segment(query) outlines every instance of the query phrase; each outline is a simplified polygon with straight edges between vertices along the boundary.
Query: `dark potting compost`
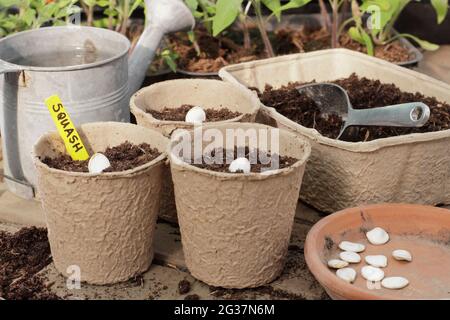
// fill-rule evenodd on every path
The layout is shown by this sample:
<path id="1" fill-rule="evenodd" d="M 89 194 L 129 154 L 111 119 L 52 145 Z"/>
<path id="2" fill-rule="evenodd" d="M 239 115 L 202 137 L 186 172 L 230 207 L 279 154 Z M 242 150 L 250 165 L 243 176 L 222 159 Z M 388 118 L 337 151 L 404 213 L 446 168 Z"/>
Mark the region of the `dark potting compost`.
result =
<path id="1" fill-rule="evenodd" d="M 159 120 L 168 121 L 185 121 L 186 115 L 190 109 L 194 107 L 193 105 L 183 105 L 177 108 L 164 107 L 161 111 L 151 110 L 147 110 L 153 117 Z M 214 122 L 228 120 L 238 117 L 243 113 L 230 111 L 228 108 L 224 108 L 216 109 L 209 108 L 204 110 L 206 114 L 206 122 Z"/>
<path id="2" fill-rule="evenodd" d="M 364 127 L 352 127 L 346 130 L 357 130 L 356 139 L 351 141 L 369 141 L 377 139 L 415 133 L 433 132 L 450 129 L 450 105 L 433 97 L 427 97 L 420 93 L 411 93 L 402 91 L 393 84 L 386 84 L 379 81 L 369 79 L 352 74 L 349 78 L 330 81 L 343 87 L 347 91 L 354 109 L 365 109 L 412 102 L 422 102 L 429 106 L 431 111 L 430 119 L 423 127 L 417 128 L 383 127 L 376 126 Z M 306 83 L 295 82 L 276 89 L 267 84 L 263 93 L 259 92 L 260 99 L 266 106 L 275 108 L 278 112 L 293 121 L 303 126 L 315 129 L 325 137 L 337 139 L 344 121 L 338 114 L 323 115 L 314 101 L 306 96 L 299 93 L 296 88 Z"/>
<path id="3" fill-rule="evenodd" d="M 286 54 L 304 52 L 310 52 L 320 50 L 331 49 L 331 35 L 326 29 L 313 29 L 300 27 L 302 28 L 296 29 L 288 28 L 277 31 L 276 35 L 278 39 L 278 43 L 283 46 L 279 47 L 277 52 L 280 54 Z M 411 59 L 409 49 L 403 46 L 400 41 L 394 41 L 385 45 L 375 45 L 374 50 L 374 56 L 390 62 L 396 63 L 405 62 Z M 365 46 L 354 40 L 346 33 L 343 33 L 339 39 L 339 47 L 368 54 Z"/>
<path id="4" fill-rule="evenodd" d="M 52 259 L 46 229 L 33 227 L 28 228 L 24 228 L 14 234 L 2 231 L 0 231 L 0 297 L 9 300 L 53 300 L 60 298 L 50 291 L 49 287 L 44 283 L 45 279 L 38 273 L 51 263 Z"/>
<path id="5" fill-rule="evenodd" d="M 185 280 L 181 280 L 178 285 L 178 290 L 181 295 L 189 293 L 191 289 L 191 285 L 189 281 Z"/>
<path id="6" fill-rule="evenodd" d="M 103 153 L 108 159 L 110 161 L 111 167 L 107 168 L 104 172 L 118 172 L 132 169 L 150 162 L 162 154 L 160 152 L 146 143 L 135 145 L 127 141 L 126 142 L 114 147 L 108 147 Z M 46 157 L 42 161 L 50 167 L 53 168 L 66 171 L 79 172 L 89 172 L 88 167 L 89 160 L 83 161 L 74 161 L 68 154 L 62 154 L 59 156 L 54 158 Z"/>
<path id="7" fill-rule="evenodd" d="M 228 150 L 221 148 L 213 149 L 210 154 L 204 154 L 200 161 L 194 161 L 194 157 L 191 161 L 192 165 L 204 169 L 219 172 L 230 173 L 229 168 L 230 162 L 227 163 L 227 159 L 235 159 L 242 155 L 237 151 L 241 151 L 236 147 L 232 150 Z M 264 159 L 261 159 L 261 153 L 267 159 L 277 155 L 273 155 L 267 152 L 260 152 L 259 148 L 250 150 L 246 146 L 244 152 L 246 158 L 250 160 L 252 159 L 256 159 L 258 163 L 251 163 L 251 173 L 261 173 L 264 168 L 269 169 L 271 165 L 264 162 Z M 297 159 L 286 156 L 279 155 L 279 164 L 278 168 L 280 169 L 287 168 L 299 160 Z M 222 157 L 222 163 L 213 163 L 213 159 L 217 155 Z M 242 172 L 237 171 L 237 174 Z"/>
<path id="8" fill-rule="evenodd" d="M 178 68 L 192 72 L 216 72 L 221 68 L 227 65 L 267 58 L 263 43 L 256 27 L 249 29 L 251 41 L 250 49 L 244 47 L 243 33 L 236 29 L 225 32 L 222 36 L 214 37 L 201 28 L 196 28 L 195 33 L 198 49 L 191 42 L 186 33 L 176 33 L 169 36 L 168 45 L 172 51 L 177 53 L 179 57 L 177 61 Z M 297 28 L 283 28 L 273 32 L 268 32 L 275 54 L 280 55 L 315 51 L 331 48 L 331 33 L 324 29 L 313 29 L 302 26 Z M 394 41 L 386 45 L 377 45 L 374 49 L 374 56 L 395 63 L 411 60 L 409 49 L 405 48 L 399 41 Z M 339 42 L 340 47 L 360 52 L 367 53 L 366 47 L 352 39 L 344 32 L 340 37 Z"/>

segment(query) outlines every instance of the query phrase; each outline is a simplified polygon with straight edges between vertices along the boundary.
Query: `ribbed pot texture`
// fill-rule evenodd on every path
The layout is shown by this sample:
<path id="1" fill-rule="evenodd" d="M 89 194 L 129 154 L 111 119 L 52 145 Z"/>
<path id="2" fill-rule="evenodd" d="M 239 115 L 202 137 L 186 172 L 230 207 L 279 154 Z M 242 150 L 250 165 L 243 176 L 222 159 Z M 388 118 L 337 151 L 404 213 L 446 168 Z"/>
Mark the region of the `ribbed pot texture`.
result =
<path id="1" fill-rule="evenodd" d="M 286 129 L 308 139 L 312 146 L 311 158 L 306 169 L 303 187 L 300 193 L 302 200 L 324 212 L 331 212 L 361 205 L 381 203 L 409 203 L 435 205 L 440 204 L 450 204 L 450 130 L 436 132 L 418 133 L 355 143 L 326 138 L 316 130 L 302 126 L 282 115 L 273 108 L 262 106 L 258 118 L 259 122 Z M 313 81 L 324 82 L 347 77 L 354 73 L 362 77 L 379 80 L 384 83 L 393 83 L 403 91 L 418 92 L 445 102 L 450 102 L 450 85 L 414 71 L 406 69 L 368 55 L 344 49 L 335 49 L 302 54 L 290 55 L 225 67 L 218 73 L 223 79 L 243 87 L 255 87 L 263 91 L 266 83 L 276 88 L 294 81 L 307 82 Z"/>
<path id="2" fill-rule="evenodd" d="M 234 112 L 239 111 L 242 115 L 232 119 L 216 122 L 205 122 L 204 126 L 212 126 L 234 122 L 253 122 L 259 109 L 260 104 L 258 99 L 255 94 L 237 86 L 217 80 L 197 79 L 181 79 L 161 82 L 142 89 L 135 94 L 131 99 L 130 104 L 131 111 L 136 118 L 137 124 L 148 128 L 158 130 L 168 138 L 175 129 L 192 129 L 194 125 L 181 121 L 163 121 L 155 118 L 146 110 L 154 110 L 159 111 L 166 107 L 172 107 L 176 108 L 186 104 L 190 105 L 199 106 L 205 109 L 211 108 L 218 109 L 225 107 Z M 173 184 L 171 179 L 169 166 L 166 166 L 164 172 L 162 201 L 161 206 L 160 218 L 170 222 L 178 222 L 177 217 L 173 189 Z"/>
<path id="3" fill-rule="evenodd" d="M 280 130 L 280 154 L 298 158 L 297 162 L 290 167 L 264 174 L 257 173 L 243 174 L 222 173 L 198 168 L 181 160 L 172 149 L 182 137 L 194 133 L 185 131 L 183 135 L 174 134 L 168 151 L 170 159 L 177 208 L 185 259 L 188 269 L 194 277 L 210 285 L 228 288 L 239 288 L 256 287 L 269 283 L 279 276 L 283 269 L 291 234 L 298 196 L 306 162 L 310 154 L 310 146 L 306 140 L 286 131 Z M 222 132 L 224 140 L 226 129 L 261 129 L 271 133 L 277 129 L 262 125 L 246 123 L 221 124 L 215 128 Z M 244 146 L 237 143 L 235 138 L 235 146 Z M 211 142 L 203 142 L 203 146 L 207 145 Z"/>
<path id="4" fill-rule="evenodd" d="M 46 157 L 53 157 L 66 150 L 62 140 L 55 131 L 42 136 L 34 147 L 33 157 L 38 173 L 38 192 L 44 209 L 53 260 L 58 271 L 65 276 L 71 276 L 71 266 L 79 266 L 81 281 L 93 284 L 109 284 L 125 281 L 147 270 L 153 260 L 153 239 L 160 199 L 162 184 L 162 175 L 168 140 L 158 132 L 134 125 L 114 122 L 83 124 L 78 130 L 90 154 L 103 151 L 110 146 L 116 146 L 126 141 L 136 144 L 147 143 L 162 152 L 158 158 L 135 169 L 119 172 L 97 174 L 69 172 L 50 168 L 40 160 Z"/>

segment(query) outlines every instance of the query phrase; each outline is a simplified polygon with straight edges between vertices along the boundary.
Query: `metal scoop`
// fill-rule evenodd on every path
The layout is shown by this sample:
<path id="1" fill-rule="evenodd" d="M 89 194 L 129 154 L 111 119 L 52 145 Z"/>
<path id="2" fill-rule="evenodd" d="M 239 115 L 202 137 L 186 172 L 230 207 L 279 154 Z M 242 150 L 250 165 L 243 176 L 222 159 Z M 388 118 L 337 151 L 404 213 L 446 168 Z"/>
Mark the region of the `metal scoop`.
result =
<path id="1" fill-rule="evenodd" d="M 313 100 L 320 109 L 323 114 L 337 114 L 345 121 L 337 138 L 341 140 L 345 135 L 345 138 L 350 138 L 345 129 L 351 126 L 379 126 L 402 127 L 421 127 L 426 124 L 430 116 L 430 108 L 425 104 L 421 102 L 416 102 L 366 109 L 353 109 L 348 95 L 345 89 L 338 85 L 330 83 L 308 84 L 297 88 L 300 94 L 305 95 Z M 354 131 L 350 135 L 355 134 L 355 130 L 346 130 L 348 131 Z"/>

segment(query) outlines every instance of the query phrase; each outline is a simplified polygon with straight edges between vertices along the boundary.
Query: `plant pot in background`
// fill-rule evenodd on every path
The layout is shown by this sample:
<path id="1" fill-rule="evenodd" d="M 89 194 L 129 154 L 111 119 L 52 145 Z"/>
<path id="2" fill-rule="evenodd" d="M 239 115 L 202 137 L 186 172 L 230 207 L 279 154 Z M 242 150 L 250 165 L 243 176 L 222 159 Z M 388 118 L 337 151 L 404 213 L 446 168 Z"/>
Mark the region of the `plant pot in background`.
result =
<path id="1" fill-rule="evenodd" d="M 402 33 L 409 33 L 419 37 L 419 38 L 438 44 L 450 44 L 450 14 L 446 18 L 441 24 L 437 24 L 436 12 L 428 1 L 423 1 L 421 2 L 411 2 L 402 12 L 396 24 L 396 29 Z"/>
<path id="2" fill-rule="evenodd" d="M 428 204 L 450 204 L 450 130 L 412 134 L 356 143 L 340 141 L 324 137 L 317 130 L 304 127 L 279 114 L 274 108 L 262 107 L 259 118 L 263 122 L 282 128 L 287 128 L 308 139 L 312 145 L 312 154 L 308 163 L 300 196 L 307 203 L 324 212 L 331 212 L 364 204 L 390 202 Z M 386 83 L 393 83 L 402 90 L 409 92 L 420 92 L 428 96 L 436 97 L 440 101 L 450 102 L 450 86 L 427 76 L 363 54 L 343 49 L 335 49 L 275 58 L 226 67 L 220 71 L 220 75 L 224 80 L 247 87 L 254 87 L 263 91 L 266 83 L 276 88 L 291 82 L 328 81 L 350 76 L 352 73 Z"/>
<path id="3" fill-rule="evenodd" d="M 156 119 L 149 113 L 145 110 L 155 110 L 159 111 L 166 107 L 171 107 L 176 108 L 186 104 L 191 105 L 200 106 L 205 109 L 209 108 L 218 109 L 225 107 L 232 111 L 242 113 L 242 115 L 232 119 L 216 122 L 205 122 L 203 126 L 214 126 L 226 123 L 235 122 L 253 122 L 259 109 L 260 102 L 254 93 L 231 84 L 216 80 L 194 79 L 187 79 L 183 80 L 175 80 L 158 83 L 140 90 L 130 99 L 131 111 L 136 118 L 137 124 L 149 128 L 159 131 L 168 138 L 175 129 L 193 129 L 194 125 L 183 121 L 165 121 Z M 176 209 L 170 172 L 170 168 L 166 166 L 164 172 L 162 199 L 160 217 L 170 222 L 177 222 Z"/>
<path id="4" fill-rule="evenodd" d="M 310 153 L 310 147 L 307 141 L 287 131 L 279 130 L 279 154 L 297 158 L 299 160 L 289 167 L 264 173 L 237 174 L 218 172 L 198 168 L 183 161 L 172 149 L 184 135 L 193 135 L 192 131 L 182 135 L 174 134 L 169 149 L 172 175 L 173 179 L 182 241 L 186 265 L 193 276 L 209 285 L 227 288 L 238 288 L 257 287 L 271 282 L 282 272 L 290 238 L 301 183 L 305 165 Z M 241 123 L 230 123 L 216 126 L 222 133 L 224 138 L 227 129 L 263 129 L 270 133 L 275 129 L 264 125 Z M 216 142 L 218 147 L 226 145 L 224 139 Z M 239 148 L 243 145 L 235 140 L 233 144 Z M 211 141 L 203 141 L 203 146 L 209 145 Z M 248 146 L 248 138 L 244 144 Z"/>
<path id="5" fill-rule="evenodd" d="M 283 28 L 294 28 L 302 26 L 302 25 L 312 29 L 319 28 L 323 27 L 323 20 L 321 14 L 288 14 L 282 16 L 282 20 L 278 23 L 275 17 L 271 19 L 269 29 L 273 30 L 273 29 L 277 30 Z M 401 66 L 409 68 L 415 67 L 423 58 L 422 52 L 413 45 L 407 38 L 401 37 L 399 40 L 400 44 L 409 51 L 410 59 L 407 61 L 401 62 L 397 62 L 394 64 Z M 347 16 L 351 17 L 350 12 Z M 397 31 L 394 30 L 394 33 L 397 34 Z"/>
<path id="6" fill-rule="evenodd" d="M 279 22 L 276 17 L 269 18 L 266 27 L 267 31 L 272 33 L 283 29 L 290 29 L 295 30 L 304 27 L 311 30 L 320 30 L 323 26 L 323 19 L 321 13 L 309 14 L 293 14 L 290 10 L 288 14 L 283 14 Z M 401 37 L 398 41 L 409 53 L 409 60 L 401 62 L 395 62 L 395 64 L 409 68 L 416 67 L 419 62 L 423 59 L 423 55 L 421 51 L 412 44 L 408 39 Z M 194 72 L 180 69 L 177 71 L 178 77 L 201 78 L 208 78 L 213 79 L 218 78 L 218 72 Z M 306 50 L 307 51 L 325 49 L 324 47 L 323 40 L 309 41 L 311 48 Z M 256 36 L 252 35 L 253 42 L 259 38 L 256 23 L 249 28 L 256 30 Z M 282 40 L 280 40 L 280 46 L 281 50 L 286 50 L 286 43 Z M 275 52 L 276 56 L 286 55 L 284 51 Z M 351 17 L 351 13 L 346 13 L 343 17 Z M 239 30 L 239 23 L 235 23 L 235 27 Z M 327 44 L 331 45 L 331 36 Z M 273 42 L 275 51 L 277 51 L 274 40 Z M 255 56 L 251 61 L 258 60 Z M 307 48 L 309 43 L 305 43 Z M 299 53 L 299 49 L 294 52 Z M 225 34 L 224 37 L 230 37 Z M 395 35 L 398 32 L 394 31 Z M 321 47 L 318 49 L 315 47 Z"/>
<path id="7" fill-rule="evenodd" d="M 134 125 L 114 122 L 85 124 L 80 127 L 79 132 L 89 152 L 102 151 L 111 146 L 116 146 L 126 141 L 136 144 L 147 143 L 162 152 L 158 158 L 144 165 L 127 171 L 97 174 L 69 172 L 50 168 L 39 159 L 53 157 L 65 152 L 64 143 L 56 132 L 47 134 L 40 138 L 34 148 L 34 160 L 38 174 L 38 192 L 44 209 L 53 260 L 58 271 L 68 277 L 68 267 L 75 265 L 79 267 L 81 272 L 81 280 L 93 284 L 110 284 L 127 280 L 147 270 L 153 260 L 153 237 L 159 206 L 162 183 L 162 174 L 168 140 L 158 132 Z"/>

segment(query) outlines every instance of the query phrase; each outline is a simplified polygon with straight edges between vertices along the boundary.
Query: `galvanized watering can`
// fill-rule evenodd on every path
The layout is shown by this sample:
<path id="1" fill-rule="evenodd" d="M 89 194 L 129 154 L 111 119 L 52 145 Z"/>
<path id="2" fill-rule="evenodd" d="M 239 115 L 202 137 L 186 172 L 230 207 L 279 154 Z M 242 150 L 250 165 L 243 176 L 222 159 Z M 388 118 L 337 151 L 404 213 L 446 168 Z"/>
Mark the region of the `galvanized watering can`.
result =
<path id="1" fill-rule="evenodd" d="M 79 125 L 88 122 L 107 121 L 130 122 L 129 99 L 140 87 L 161 40 L 165 34 L 194 27 L 195 21 L 190 11 L 181 0 L 146 0 L 147 26 L 136 46 L 129 57 L 130 41 L 119 33 L 104 29 L 77 26 L 51 27 L 18 33 L 0 40 L 0 126 L 3 143 L 4 177 L 9 190 L 22 197 L 29 198 L 33 197 L 33 187 L 36 183 L 36 175 L 31 155 L 32 147 L 42 134 L 55 128 L 44 102 L 47 97 L 55 94 L 59 95 L 75 124 Z"/>

